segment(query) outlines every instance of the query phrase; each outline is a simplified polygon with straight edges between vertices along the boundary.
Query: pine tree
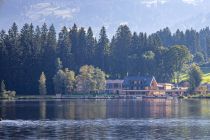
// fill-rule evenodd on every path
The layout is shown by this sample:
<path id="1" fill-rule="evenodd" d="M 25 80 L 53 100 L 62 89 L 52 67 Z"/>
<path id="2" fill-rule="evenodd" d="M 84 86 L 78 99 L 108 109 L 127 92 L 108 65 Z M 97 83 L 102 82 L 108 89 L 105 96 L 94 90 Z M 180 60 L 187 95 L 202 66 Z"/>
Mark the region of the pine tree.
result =
<path id="1" fill-rule="evenodd" d="M 4 77 L 5 75 L 6 74 L 7 75 L 5 67 L 6 68 L 7 66 L 5 62 L 7 62 L 7 54 L 8 56 L 6 48 L 6 41 L 5 43 L 7 35 L 6 34 L 4 30 L 3 29 L 0 33 L 0 73 L 5 73 L 5 74 L 2 74 L 0 75 L 0 79 L 4 79 L 7 77 Z"/>
<path id="2" fill-rule="evenodd" d="M 35 56 L 36 52 L 35 53 L 34 38 L 34 32 L 33 25 L 31 24 L 24 24 L 23 28 L 21 29 L 20 38 L 20 48 L 22 53 L 21 56 L 21 63 L 20 68 L 21 70 L 19 74 L 18 75 L 21 81 L 21 82 L 25 88 L 24 89 L 25 92 L 29 92 L 33 91 L 34 87 L 34 85 L 38 86 L 37 82 L 38 78 L 37 76 L 39 76 L 36 69 L 37 65 L 37 56 Z M 39 72 L 40 74 L 40 71 Z"/>
<path id="3" fill-rule="evenodd" d="M 172 36 L 170 29 L 168 27 L 164 28 L 164 29 L 157 32 L 158 35 L 163 45 L 163 46 L 167 47 L 171 47 L 169 46 L 173 45 Z"/>
<path id="4" fill-rule="evenodd" d="M 72 57 L 73 61 L 73 65 L 72 66 L 74 71 L 78 71 L 79 68 L 77 59 L 79 54 L 77 53 L 78 47 L 78 31 L 77 26 L 75 23 L 69 33 L 70 41 L 71 39 L 71 46 L 72 44 L 71 49 Z"/>
<path id="5" fill-rule="evenodd" d="M 185 43 L 185 36 L 183 32 L 184 31 L 180 31 L 179 28 L 173 36 L 173 41 L 175 46 L 175 44 L 180 45 L 184 45 Z"/>
<path id="6" fill-rule="evenodd" d="M 88 55 L 88 51 L 86 41 L 86 33 L 84 28 L 83 27 L 79 29 L 78 36 L 78 48 L 77 48 L 75 53 L 76 56 L 75 61 L 76 59 L 76 63 L 79 67 L 86 64 L 87 62 Z"/>
<path id="7" fill-rule="evenodd" d="M 43 52 L 42 59 L 43 59 L 42 63 L 43 65 L 43 69 L 45 72 L 47 79 L 48 93 L 53 93 L 53 81 L 51 80 L 56 72 L 55 62 L 56 60 L 56 48 L 57 44 L 56 39 L 56 34 L 55 29 L 53 25 L 51 25 L 48 32 L 47 32 L 46 36 L 45 40 L 46 38 L 46 44 L 43 49 L 44 49 Z"/>
<path id="8" fill-rule="evenodd" d="M 70 39 L 69 34 L 66 27 L 64 26 L 62 29 L 62 30 L 59 34 L 57 49 L 57 51 L 56 49 L 58 57 L 60 57 L 62 62 L 63 62 L 64 67 L 73 67 L 72 63 L 74 63 L 73 60 L 73 56 L 71 52 L 71 43 Z"/>
<path id="9" fill-rule="evenodd" d="M 141 73 L 141 68 L 138 67 L 141 66 L 141 59 L 140 61 L 141 57 L 138 57 L 142 55 L 142 49 L 141 42 L 140 38 L 141 39 L 137 34 L 138 33 L 134 32 L 131 39 L 131 47 L 129 49 L 128 59 L 129 71 L 130 74 L 137 75 L 140 73 Z"/>
<path id="10" fill-rule="evenodd" d="M 113 68 L 114 72 L 116 75 L 115 77 L 119 78 L 123 78 L 127 74 L 128 70 L 128 54 L 131 43 L 131 36 L 132 38 L 131 32 L 128 26 L 126 25 L 121 25 L 118 29 L 116 34 L 115 37 L 115 42 L 113 50 L 114 60 L 114 66 Z"/>
<path id="11" fill-rule="evenodd" d="M 42 72 L 40 76 L 39 83 L 39 91 L 40 95 L 46 95 L 47 94 L 46 85 L 46 78 L 44 72 Z"/>
<path id="12" fill-rule="evenodd" d="M 87 49 L 87 64 L 95 64 L 95 62 L 94 58 L 96 58 L 96 44 L 95 40 L 93 36 L 93 33 L 91 27 L 89 27 L 87 31 L 86 39 Z"/>
<path id="13" fill-rule="evenodd" d="M 108 72 L 108 65 L 109 61 L 108 58 L 110 54 L 110 49 L 109 42 L 108 38 L 106 34 L 106 30 L 104 26 L 103 26 L 100 31 L 98 43 L 97 48 L 97 59 L 98 63 L 97 61 L 97 66 L 103 70 L 107 70 Z"/>
<path id="14" fill-rule="evenodd" d="M 23 53 L 20 47 L 20 35 L 18 32 L 18 28 L 16 24 L 17 23 L 13 23 L 12 27 L 10 28 L 8 32 L 8 36 L 6 39 L 6 48 L 8 56 L 7 54 L 6 58 L 6 63 L 5 67 L 4 67 L 6 71 L 5 74 L 5 80 L 8 81 L 7 84 L 8 87 L 14 89 L 15 89 L 19 92 L 23 91 L 22 90 L 21 85 L 22 81 L 23 83 L 22 78 L 22 72 L 21 68 L 22 64 L 21 58 Z M 12 84 L 15 83 L 17 84 Z"/>

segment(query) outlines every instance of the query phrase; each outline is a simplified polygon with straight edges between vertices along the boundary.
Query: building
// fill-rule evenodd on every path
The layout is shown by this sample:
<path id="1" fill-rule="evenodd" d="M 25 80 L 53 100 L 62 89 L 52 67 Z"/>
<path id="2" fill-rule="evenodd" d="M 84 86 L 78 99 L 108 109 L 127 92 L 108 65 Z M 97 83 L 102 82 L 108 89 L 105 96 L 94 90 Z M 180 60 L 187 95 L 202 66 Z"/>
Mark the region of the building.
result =
<path id="1" fill-rule="evenodd" d="M 116 79 L 118 80 L 106 80 L 106 92 L 111 93 L 119 93 L 123 88 L 123 80 L 122 80 Z"/>
<path id="2" fill-rule="evenodd" d="M 157 82 L 153 76 L 129 76 L 125 78 L 123 84 L 123 89 L 126 90 L 154 90 L 158 89 Z"/>
<path id="3" fill-rule="evenodd" d="M 159 90 L 172 90 L 174 86 L 173 84 L 167 83 L 158 83 L 158 85 L 157 85 Z"/>

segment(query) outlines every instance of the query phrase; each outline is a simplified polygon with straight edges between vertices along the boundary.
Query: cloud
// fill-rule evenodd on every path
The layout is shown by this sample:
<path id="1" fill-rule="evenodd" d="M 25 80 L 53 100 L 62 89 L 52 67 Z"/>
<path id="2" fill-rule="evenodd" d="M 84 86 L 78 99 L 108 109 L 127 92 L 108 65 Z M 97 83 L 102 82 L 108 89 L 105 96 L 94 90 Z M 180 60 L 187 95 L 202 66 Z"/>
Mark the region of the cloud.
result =
<path id="1" fill-rule="evenodd" d="M 78 8 L 60 7 L 62 6 L 55 5 L 51 3 L 45 2 L 47 3 L 39 3 L 32 5 L 28 8 L 26 8 L 25 15 L 28 18 L 33 21 L 41 21 L 45 20 L 45 18 L 50 16 L 51 17 L 62 18 L 60 19 L 68 20 L 72 19 L 74 14 L 78 12 L 79 12 L 80 9 Z"/>
<path id="2" fill-rule="evenodd" d="M 203 2 L 203 0 L 182 0 L 184 3 L 196 6 L 197 4 L 198 6 L 198 4 Z"/>
<path id="3" fill-rule="evenodd" d="M 166 3 L 167 2 L 169 1 L 167 0 L 142 0 L 142 2 L 140 2 L 148 7 L 157 6 L 158 5 L 162 5 Z"/>

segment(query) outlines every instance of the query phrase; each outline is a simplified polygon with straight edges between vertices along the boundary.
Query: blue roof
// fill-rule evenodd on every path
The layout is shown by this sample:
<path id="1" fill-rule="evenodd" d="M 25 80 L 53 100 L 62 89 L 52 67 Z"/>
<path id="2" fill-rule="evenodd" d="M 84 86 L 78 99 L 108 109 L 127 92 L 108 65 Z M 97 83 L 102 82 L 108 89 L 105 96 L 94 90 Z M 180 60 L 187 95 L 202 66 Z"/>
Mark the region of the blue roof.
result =
<path id="1" fill-rule="evenodd" d="M 144 87 L 151 86 L 152 79 L 153 80 L 155 80 L 154 76 L 128 76 L 124 78 L 124 80 L 123 85 L 128 86 L 130 86 L 131 83 L 129 82 L 134 81 L 143 81 L 142 85 L 140 85 Z"/>

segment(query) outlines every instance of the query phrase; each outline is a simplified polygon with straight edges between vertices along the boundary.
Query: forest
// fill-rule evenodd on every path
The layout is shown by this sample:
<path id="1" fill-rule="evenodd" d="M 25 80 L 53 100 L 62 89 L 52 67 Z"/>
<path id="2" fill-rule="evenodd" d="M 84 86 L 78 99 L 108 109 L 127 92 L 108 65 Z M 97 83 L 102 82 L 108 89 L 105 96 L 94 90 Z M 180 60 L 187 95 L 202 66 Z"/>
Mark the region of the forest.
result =
<path id="1" fill-rule="evenodd" d="M 25 24 L 20 30 L 15 22 L 8 31 L 2 30 L 0 33 L 0 80 L 3 80 L 9 89 L 14 90 L 19 94 L 24 95 L 35 95 L 39 93 L 39 82 L 40 75 L 44 72 L 46 77 L 47 93 L 54 94 L 53 78 L 60 68 L 58 64 L 62 62 L 62 68 L 71 70 L 78 74 L 80 67 L 87 65 L 91 65 L 104 71 L 109 79 L 121 79 L 128 75 L 151 75 L 155 76 L 158 82 L 171 82 L 175 76 L 179 83 L 179 74 L 186 70 L 188 65 L 194 62 L 200 65 L 208 64 L 210 56 L 210 29 L 207 27 L 198 31 L 191 29 L 184 31 L 178 30 L 173 34 L 168 27 L 158 31 L 152 34 L 132 32 L 127 25 L 120 25 L 111 39 L 108 38 L 105 27 L 101 28 L 99 35 L 94 35 L 90 26 L 87 30 L 83 27 L 79 27 L 75 24 L 71 27 L 63 27 L 58 34 L 53 25 L 48 26 L 45 22 L 42 26 L 39 26 L 34 27 L 33 24 Z"/>

